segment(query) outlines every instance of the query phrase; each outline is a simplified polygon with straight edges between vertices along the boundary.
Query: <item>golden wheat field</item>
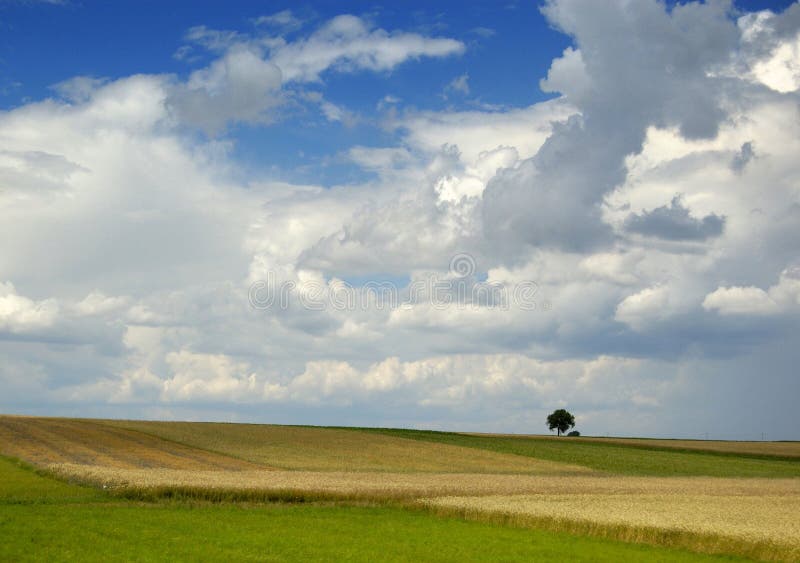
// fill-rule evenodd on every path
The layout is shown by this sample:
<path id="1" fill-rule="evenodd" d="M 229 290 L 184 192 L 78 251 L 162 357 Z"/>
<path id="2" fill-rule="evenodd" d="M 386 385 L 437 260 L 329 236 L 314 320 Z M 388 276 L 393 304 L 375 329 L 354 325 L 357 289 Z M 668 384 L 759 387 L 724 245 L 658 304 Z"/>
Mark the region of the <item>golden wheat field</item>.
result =
<path id="1" fill-rule="evenodd" d="M 679 490 L 654 494 L 631 493 L 609 494 L 571 492 L 564 494 L 474 496 L 452 496 L 424 499 L 422 504 L 442 511 L 490 521 L 498 516 L 524 523 L 544 525 L 552 529 L 580 532 L 593 529 L 597 532 L 610 531 L 612 536 L 637 541 L 650 541 L 668 534 L 694 536 L 700 540 L 696 546 L 712 547 L 726 544 L 753 545 L 753 554 L 760 558 L 793 559 L 800 556 L 800 498 L 795 486 L 788 486 L 786 491 L 754 494 L 705 494 L 700 491 L 688 494 Z"/>
<path id="2" fill-rule="evenodd" d="M 576 476 L 451 473 L 414 473 L 262 470 L 258 471 L 239 471 L 126 468 L 62 463 L 50 465 L 48 469 L 60 475 L 93 482 L 114 488 L 135 487 L 207 487 L 221 489 L 303 490 L 350 495 L 361 493 L 378 498 L 403 497 L 525 494 L 552 495 L 600 495 L 605 498 L 659 495 L 665 498 L 671 495 L 702 497 L 711 503 L 716 498 L 755 498 L 761 496 L 800 499 L 800 479 L 733 479 L 694 477 L 686 478 L 661 478 L 590 475 Z"/>

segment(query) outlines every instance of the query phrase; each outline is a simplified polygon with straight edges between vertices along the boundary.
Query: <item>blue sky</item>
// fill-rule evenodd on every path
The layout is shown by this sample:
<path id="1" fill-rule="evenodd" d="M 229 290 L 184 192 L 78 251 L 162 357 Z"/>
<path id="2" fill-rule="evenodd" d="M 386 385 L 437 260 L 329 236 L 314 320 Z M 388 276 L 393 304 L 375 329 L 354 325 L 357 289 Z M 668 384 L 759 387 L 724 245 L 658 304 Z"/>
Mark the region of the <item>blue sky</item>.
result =
<path id="1" fill-rule="evenodd" d="M 800 361 L 800 201 L 797 196 L 800 83 L 800 3 L 767 1 L 663 3 L 656 0 L 438 3 L 374 3 L 121 2 L 0 0 L 0 412 L 428 427 L 472 430 L 541 431 L 546 413 L 563 406 L 576 413 L 583 434 L 626 434 L 632 418 L 643 436 L 796 437 L 800 422 L 792 401 L 800 389 L 793 365 Z M 390 284 L 393 293 L 379 297 L 369 284 Z M 268 307 L 259 306 L 264 290 L 280 297 Z"/>
<path id="2" fill-rule="evenodd" d="M 511 1 L 503 5 L 488 1 L 475 1 L 465 10 L 462 2 L 404 2 L 401 7 L 364 2 L 349 2 L 345 8 L 334 3 L 271 3 L 265 7 L 249 1 L 220 2 L 107 2 L 97 1 L 35 2 L 13 1 L 0 2 L 0 24 L 4 33 L 0 49 L 0 107 L 8 109 L 25 102 L 53 96 L 52 86 L 77 75 L 114 79 L 138 73 L 165 73 L 184 77 L 213 57 L 195 47 L 191 60 L 178 60 L 174 55 L 186 43 L 185 32 L 196 25 L 244 34 L 258 34 L 257 17 L 290 9 L 303 24 L 286 36 L 297 36 L 344 12 L 360 16 L 387 30 L 408 30 L 456 38 L 470 47 L 463 55 L 399 65 L 388 72 L 330 73 L 323 78 L 326 99 L 360 114 L 365 120 L 350 126 L 329 122 L 309 109 L 284 117 L 270 130 L 234 124 L 221 135 L 236 141 L 235 155 L 242 166 L 329 184 L 361 182 L 370 176 L 336 157 L 344 147 L 357 145 L 382 146 L 392 135 L 380 127 L 382 117 L 376 106 L 387 95 L 400 99 L 403 107 L 428 110 L 521 107 L 555 96 L 539 90 L 539 81 L 546 73 L 551 61 L 571 44 L 570 38 L 554 29 L 540 13 L 540 3 Z M 792 0 L 750 0 L 736 3 L 739 10 L 784 9 Z M 467 73 L 470 94 L 451 91 L 445 96 L 449 82 Z M 313 176 L 297 172 L 313 166 Z"/>

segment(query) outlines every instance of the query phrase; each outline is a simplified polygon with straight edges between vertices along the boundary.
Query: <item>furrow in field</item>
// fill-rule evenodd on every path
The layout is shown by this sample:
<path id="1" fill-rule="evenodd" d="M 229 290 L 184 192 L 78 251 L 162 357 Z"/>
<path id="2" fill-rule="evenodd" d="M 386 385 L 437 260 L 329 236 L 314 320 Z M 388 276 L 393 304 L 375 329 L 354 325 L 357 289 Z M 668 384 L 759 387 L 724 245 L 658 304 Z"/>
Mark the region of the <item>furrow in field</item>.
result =
<path id="1" fill-rule="evenodd" d="M 0 416 L 0 453 L 21 459 L 40 466 L 56 463 L 79 463 L 103 465 L 108 467 L 243 470 L 264 467 L 258 464 L 176 443 L 143 433 L 131 430 L 100 425 L 90 421 L 66 419 Z"/>

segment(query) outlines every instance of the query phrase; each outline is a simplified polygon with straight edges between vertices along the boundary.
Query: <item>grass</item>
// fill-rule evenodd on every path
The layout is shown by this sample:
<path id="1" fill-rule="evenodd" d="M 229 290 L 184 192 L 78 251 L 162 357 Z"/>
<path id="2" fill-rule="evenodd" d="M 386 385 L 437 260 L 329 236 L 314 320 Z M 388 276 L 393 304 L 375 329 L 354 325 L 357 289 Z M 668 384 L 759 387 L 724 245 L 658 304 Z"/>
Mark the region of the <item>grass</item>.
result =
<path id="1" fill-rule="evenodd" d="M 451 445 L 529 457 L 567 464 L 585 466 L 595 470 L 621 475 L 741 477 L 800 477 L 800 460 L 774 459 L 763 457 L 755 458 L 748 454 L 697 452 L 693 451 L 671 451 L 670 449 L 604 442 L 593 442 L 568 438 L 556 439 L 545 437 L 474 435 L 456 433 L 399 429 L 372 429 L 362 428 L 350 430 L 355 432 L 376 434 Z"/>
<path id="2" fill-rule="evenodd" d="M 42 503 L 64 503 L 93 502 L 106 498 L 95 489 L 83 487 L 44 477 L 31 466 L 21 461 L 5 457 L 0 457 L 0 505 L 8 505 Z"/>
<path id="3" fill-rule="evenodd" d="M 757 459 L 767 459 L 800 460 L 800 442 L 794 441 L 768 442 L 699 440 L 664 439 L 590 437 L 578 437 L 578 441 L 593 443 L 603 443 L 641 447 L 652 450 L 675 450 L 687 452 L 698 452 L 745 457 L 751 457 Z M 551 436 L 550 439 L 558 439 Z"/>
<path id="4" fill-rule="evenodd" d="M 430 443 L 371 433 L 356 434 L 347 430 L 327 428 L 246 424 L 132 421 L 100 421 L 105 425 L 116 428 L 139 431 L 153 436 L 255 463 L 283 469 L 321 471 L 364 471 L 478 473 L 510 473 L 561 474 L 587 471 L 580 467 L 570 467 L 560 463 L 448 444 Z"/>
<path id="5" fill-rule="evenodd" d="M 480 561 L 491 560 L 514 561 L 553 560 L 588 561 L 705 561 L 738 560 L 733 557 L 711 557 L 689 552 L 546 531 L 520 529 L 489 523 L 473 522 L 390 506 L 349 506 L 338 504 L 217 504 L 182 502 L 148 503 L 110 500 L 100 492 L 55 481 L 34 472 L 30 467 L 5 459 L 0 461 L 0 561 L 141 561 L 160 560 L 325 561 L 336 560 L 359 561 Z M 21 489 L 25 491 L 26 504 L 17 503 Z"/>
<path id="6" fill-rule="evenodd" d="M 142 561 L 146 560 L 325 561 L 526 561 L 549 560 L 592 561 L 713 561 L 718 559 L 687 552 L 542 531 L 518 529 L 451 518 L 439 518 L 428 514 L 387 507 L 361 507 L 309 505 L 272 505 L 253 507 L 218 505 L 157 504 L 147 505 L 0 507 L 0 535 L 8 540 L 0 543 L 0 559 L 19 561 Z"/>

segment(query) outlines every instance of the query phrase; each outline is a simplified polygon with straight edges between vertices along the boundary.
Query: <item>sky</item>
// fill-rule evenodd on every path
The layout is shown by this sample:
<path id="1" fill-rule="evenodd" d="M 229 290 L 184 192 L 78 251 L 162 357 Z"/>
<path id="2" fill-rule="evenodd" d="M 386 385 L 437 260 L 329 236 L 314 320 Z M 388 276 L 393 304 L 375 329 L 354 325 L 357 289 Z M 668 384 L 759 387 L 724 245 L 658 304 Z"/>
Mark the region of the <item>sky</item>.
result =
<path id="1" fill-rule="evenodd" d="M 570 409 L 582 434 L 729 439 L 800 439 L 800 177 L 800 4 L 788 1 L 676 2 L 641 0 L 471 2 L 335 3 L 0 0 L 0 412 L 15 414 L 405 427 L 496 432 L 544 433 L 546 415 L 557 407 Z"/>

